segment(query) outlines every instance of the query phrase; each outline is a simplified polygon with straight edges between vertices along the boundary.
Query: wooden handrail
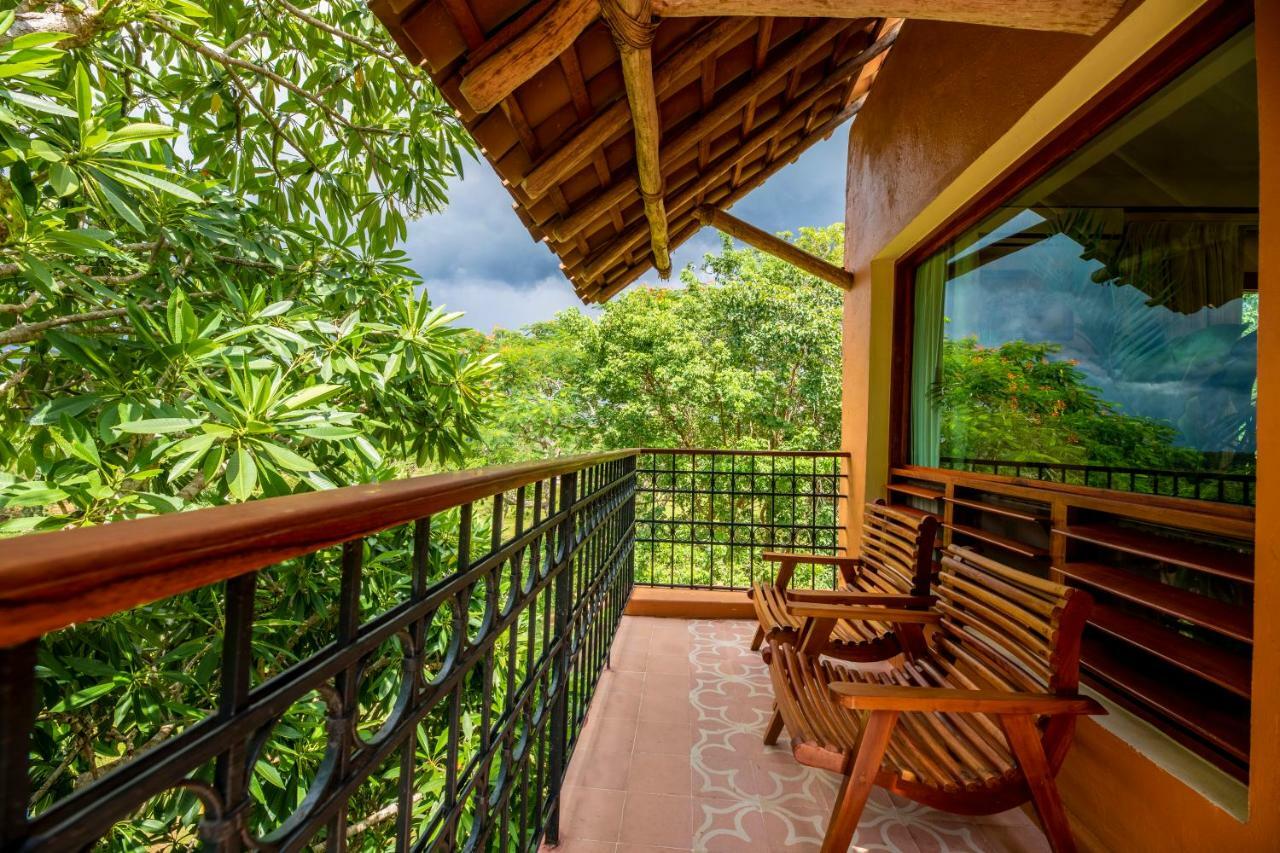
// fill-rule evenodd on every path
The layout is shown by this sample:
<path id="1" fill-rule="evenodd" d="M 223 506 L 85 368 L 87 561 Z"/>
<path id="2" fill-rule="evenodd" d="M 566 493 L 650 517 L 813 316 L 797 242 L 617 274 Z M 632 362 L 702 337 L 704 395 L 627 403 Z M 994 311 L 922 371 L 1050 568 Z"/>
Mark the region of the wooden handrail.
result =
<path id="1" fill-rule="evenodd" d="M 643 447 L 634 451 L 641 455 L 682 455 L 686 454 L 791 457 L 802 457 L 851 458 L 851 452 L 843 450 L 822 451 L 818 450 L 738 450 L 718 448 L 665 448 Z"/>
<path id="2" fill-rule="evenodd" d="M 14 645 L 86 619 L 96 618 L 186 592 L 468 503 L 545 479 L 638 454 L 635 448 L 411 478 L 262 500 L 96 526 L 22 536 L 0 543 L 0 646 Z"/>

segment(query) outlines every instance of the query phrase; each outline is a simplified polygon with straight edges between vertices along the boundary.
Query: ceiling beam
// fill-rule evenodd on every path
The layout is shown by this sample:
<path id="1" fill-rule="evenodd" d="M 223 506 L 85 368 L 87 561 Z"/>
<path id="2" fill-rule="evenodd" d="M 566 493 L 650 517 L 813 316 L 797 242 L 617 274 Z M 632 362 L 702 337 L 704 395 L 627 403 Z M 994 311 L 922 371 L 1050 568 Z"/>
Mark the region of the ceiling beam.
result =
<path id="1" fill-rule="evenodd" d="M 979 24 L 1016 28 L 1094 34 L 1114 18 L 1124 0 L 652 0 L 653 14 L 662 17 L 738 16 L 780 16 L 842 18 L 899 17 Z"/>
<path id="2" fill-rule="evenodd" d="M 851 76 L 890 48 L 896 37 L 896 31 L 886 35 L 856 56 L 844 62 L 817 84 L 812 91 L 790 106 L 781 119 L 770 123 L 770 134 L 777 129 L 786 129 L 798 116 L 812 108 L 819 99 L 844 83 Z M 572 239 L 575 235 L 590 225 L 611 208 L 623 203 L 636 187 L 635 177 L 619 176 L 612 184 L 586 203 L 580 205 L 567 216 L 548 225 L 548 230 L 555 240 L 562 242 Z M 700 125 L 669 141 L 667 148 L 667 160 L 669 164 L 677 162 L 676 157 L 690 150 L 702 137 L 706 129 Z M 769 135 L 753 134 L 736 153 L 736 157 L 747 158 L 763 143 L 771 140 Z M 732 110 L 747 100 L 742 93 L 731 98 L 728 106 Z M 757 89 L 748 88 L 744 95 L 750 96 L 756 93 Z M 719 123 L 722 117 L 712 120 Z"/>
<path id="3" fill-rule="evenodd" d="M 508 26 L 525 29 L 517 33 L 499 32 L 490 40 L 505 43 L 503 47 L 469 68 L 464 69 L 459 90 L 476 113 L 486 113 L 540 71 L 555 61 L 600 14 L 599 0 L 558 0 L 545 13 L 529 25 L 521 18 Z"/>
<path id="4" fill-rule="evenodd" d="M 703 225 L 709 225 L 755 248 L 847 290 L 853 287 L 853 273 L 821 259 L 779 238 L 745 222 L 715 207 L 704 206 L 697 209 L 694 215 Z"/>
<path id="5" fill-rule="evenodd" d="M 554 150 L 525 176 L 519 186 L 532 198 L 539 198 L 562 180 L 580 168 L 603 146 L 622 133 L 631 123 L 629 103 L 619 99 L 602 111 L 571 138 L 557 145 Z M 705 58 L 714 55 L 736 38 L 740 38 L 754 22 L 737 18 L 720 20 L 700 30 L 677 49 L 658 67 L 654 79 L 655 94 L 662 97 L 688 81 L 687 77 L 697 69 Z"/>

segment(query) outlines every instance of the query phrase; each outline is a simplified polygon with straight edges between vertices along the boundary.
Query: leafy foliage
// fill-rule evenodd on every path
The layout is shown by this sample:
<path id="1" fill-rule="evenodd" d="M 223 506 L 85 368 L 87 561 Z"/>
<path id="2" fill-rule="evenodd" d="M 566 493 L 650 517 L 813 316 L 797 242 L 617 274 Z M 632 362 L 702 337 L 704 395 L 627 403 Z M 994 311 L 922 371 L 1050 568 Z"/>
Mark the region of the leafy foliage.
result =
<path id="1" fill-rule="evenodd" d="M 427 79 L 404 62 L 371 16 L 354 1 L 301 8 L 285 0 L 195 3 L 188 0 L 105 1 L 96 5 L 22 4 L 0 16 L 0 207 L 0 393 L 4 438 L 0 446 L 0 532 L 12 533 L 109 520 L 384 478 L 413 466 L 459 459 L 485 414 L 492 363 L 470 355 L 451 316 L 432 306 L 394 242 L 404 235 L 405 219 L 441 205 L 444 185 L 472 144 Z"/>
<path id="2" fill-rule="evenodd" d="M 489 458 L 513 459 L 595 449 L 638 446 L 761 449 L 809 449 L 839 446 L 840 342 L 841 294 L 837 289 L 771 256 L 749 249 L 736 249 L 726 238 L 720 253 L 706 256 L 704 267 L 712 279 L 704 282 L 689 268 L 682 275 L 684 289 L 638 288 L 607 304 L 596 322 L 574 309 L 517 332 L 498 332 L 493 343 L 503 365 L 502 382 L 508 396 L 495 426 L 486 433 L 485 452 Z M 819 229 L 802 229 L 796 244 L 823 257 L 838 259 L 844 232 L 839 224 Z"/>
<path id="3" fill-rule="evenodd" d="M 995 347 L 983 347 L 973 338 L 944 341 L 941 398 L 941 455 L 975 459 L 1004 459 L 1160 469 L 1193 469 L 1199 466 L 1200 453 L 1173 444 L 1178 431 L 1171 425 L 1149 418 L 1124 414 L 1088 385 L 1084 373 L 1071 361 L 1051 357 L 1060 349 L 1054 344 L 1014 340 Z"/>

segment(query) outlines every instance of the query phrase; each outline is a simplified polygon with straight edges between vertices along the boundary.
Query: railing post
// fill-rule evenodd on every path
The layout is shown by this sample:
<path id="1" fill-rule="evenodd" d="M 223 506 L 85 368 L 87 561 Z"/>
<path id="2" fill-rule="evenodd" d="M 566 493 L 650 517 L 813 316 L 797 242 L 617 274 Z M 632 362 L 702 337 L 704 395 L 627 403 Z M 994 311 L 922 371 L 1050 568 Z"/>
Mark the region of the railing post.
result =
<path id="1" fill-rule="evenodd" d="M 36 653 L 38 642 L 34 640 L 0 650 L 0 848 L 15 850 L 27 834 L 30 791 L 29 761 L 32 729 L 37 713 L 35 682 Z"/>
<path id="2" fill-rule="evenodd" d="M 553 668 L 554 702 L 551 714 L 550 795 L 553 804 L 545 831 L 547 843 L 559 844 L 560 797 L 566 762 L 568 719 L 568 670 L 570 647 L 568 634 L 572 588 L 572 562 L 576 523 L 573 508 L 577 498 L 577 472 L 570 472 L 560 476 L 557 511 L 565 514 L 558 526 L 554 589 L 554 634 L 558 645 Z"/>

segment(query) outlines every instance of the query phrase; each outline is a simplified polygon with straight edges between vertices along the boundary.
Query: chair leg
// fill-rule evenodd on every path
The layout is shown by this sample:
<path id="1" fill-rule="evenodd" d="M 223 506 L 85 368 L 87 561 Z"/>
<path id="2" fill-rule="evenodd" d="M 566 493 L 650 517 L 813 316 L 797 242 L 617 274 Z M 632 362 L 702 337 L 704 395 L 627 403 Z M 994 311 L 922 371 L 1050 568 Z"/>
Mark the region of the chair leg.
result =
<path id="1" fill-rule="evenodd" d="M 898 716 L 898 711 L 874 711 L 869 716 L 862 734 L 852 769 L 842 786 L 821 848 L 822 853 L 847 853 L 866 803 L 881 767 L 884 754 Z"/>
<path id="2" fill-rule="evenodd" d="M 761 647 L 765 638 L 765 632 L 763 626 L 758 626 L 751 645 L 750 648 L 753 651 L 758 651 Z"/>
<path id="3" fill-rule="evenodd" d="M 771 718 L 764 737 L 763 741 L 765 745 L 772 746 L 776 744 L 784 727 L 784 723 L 780 711 L 775 703 Z"/>
<path id="4" fill-rule="evenodd" d="M 1002 715 L 1000 720 L 1008 742 L 1026 779 L 1036 809 L 1053 853 L 1075 853 L 1076 848 L 1070 826 L 1045 754 L 1039 732 L 1035 725 L 1033 717 L 1028 715 Z"/>

